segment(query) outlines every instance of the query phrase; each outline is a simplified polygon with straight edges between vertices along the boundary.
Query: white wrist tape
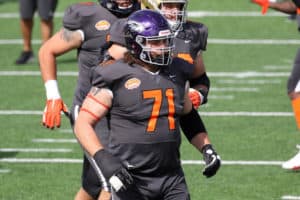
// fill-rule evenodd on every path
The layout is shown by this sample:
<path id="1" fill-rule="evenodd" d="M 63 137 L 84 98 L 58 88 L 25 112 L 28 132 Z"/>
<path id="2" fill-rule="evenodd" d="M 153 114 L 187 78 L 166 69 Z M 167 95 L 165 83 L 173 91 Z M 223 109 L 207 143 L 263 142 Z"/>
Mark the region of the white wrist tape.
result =
<path id="1" fill-rule="evenodd" d="M 121 181 L 117 176 L 113 175 L 109 180 L 109 182 L 116 192 L 117 192 L 124 186 L 122 182 Z"/>
<path id="2" fill-rule="evenodd" d="M 56 80 L 50 80 L 46 81 L 45 85 L 46 91 L 46 95 L 48 100 L 51 99 L 60 99 L 61 97 L 59 92 L 58 85 Z"/>
<path id="3" fill-rule="evenodd" d="M 277 2 L 277 0 L 269 0 L 269 2 L 273 3 Z"/>

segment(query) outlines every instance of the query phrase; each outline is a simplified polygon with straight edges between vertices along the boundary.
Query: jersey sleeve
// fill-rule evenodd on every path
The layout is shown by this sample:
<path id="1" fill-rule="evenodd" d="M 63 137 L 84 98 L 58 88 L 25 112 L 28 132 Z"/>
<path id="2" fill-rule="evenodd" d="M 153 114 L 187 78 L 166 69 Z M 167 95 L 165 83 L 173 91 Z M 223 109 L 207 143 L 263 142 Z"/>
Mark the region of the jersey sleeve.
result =
<path id="1" fill-rule="evenodd" d="M 184 24 L 183 29 L 183 31 L 179 33 L 177 37 L 181 38 L 185 40 L 190 40 L 191 42 L 191 49 L 193 49 L 193 52 L 190 52 L 194 55 L 193 56 L 199 52 L 200 50 L 204 51 L 206 50 L 208 35 L 208 28 L 204 24 L 196 22 L 188 21 Z"/>
<path id="2" fill-rule="evenodd" d="M 171 70 L 171 71 L 175 72 L 174 71 L 178 74 L 182 74 L 180 75 L 184 78 L 182 79 L 189 80 L 192 76 L 194 71 L 195 65 L 190 63 L 183 59 L 182 58 L 174 57 L 170 66 Z"/>
<path id="3" fill-rule="evenodd" d="M 74 30 L 83 29 L 84 24 L 85 26 L 85 21 L 87 17 L 93 15 L 95 9 L 90 9 L 95 6 L 97 5 L 93 3 L 77 3 L 79 4 L 74 4 L 70 6 L 65 10 L 63 20 L 63 27 L 68 29 L 70 30 Z"/>

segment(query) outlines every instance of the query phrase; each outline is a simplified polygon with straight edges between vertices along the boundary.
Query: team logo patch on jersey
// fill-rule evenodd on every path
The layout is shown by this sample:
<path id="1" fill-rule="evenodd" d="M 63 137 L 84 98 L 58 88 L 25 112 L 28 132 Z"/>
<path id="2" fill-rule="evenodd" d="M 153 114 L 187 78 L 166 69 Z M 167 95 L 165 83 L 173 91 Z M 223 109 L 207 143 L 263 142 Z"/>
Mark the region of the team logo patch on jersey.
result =
<path id="1" fill-rule="evenodd" d="M 79 2 L 79 4 L 84 5 L 90 6 L 94 4 L 94 2 Z"/>
<path id="2" fill-rule="evenodd" d="M 108 30 L 110 28 L 111 24 L 106 20 L 100 20 L 102 21 L 98 21 L 95 25 L 95 28 L 100 31 Z"/>
<path id="3" fill-rule="evenodd" d="M 132 78 L 128 80 L 125 82 L 125 88 L 129 90 L 131 90 L 139 87 L 141 83 L 142 82 L 138 79 L 136 78 Z"/>

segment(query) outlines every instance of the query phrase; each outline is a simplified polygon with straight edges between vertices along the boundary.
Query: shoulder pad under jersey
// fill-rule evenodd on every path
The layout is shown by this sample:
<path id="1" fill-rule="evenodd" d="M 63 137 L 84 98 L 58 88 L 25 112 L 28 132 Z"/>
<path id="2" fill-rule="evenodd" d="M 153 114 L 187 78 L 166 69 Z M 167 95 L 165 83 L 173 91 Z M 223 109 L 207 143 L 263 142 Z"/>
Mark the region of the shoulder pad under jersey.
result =
<path id="1" fill-rule="evenodd" d="M 117 61 L 111 63 L 104 66 L 100 66 L 96 67 L 93 73 L 93 80 L 92 82 L 93 86 L 101 88 L 102 87 L 109 87 L 116 81 L 127 75 L 129 70 L 127 69 L 131 66 L 129 66 L 121 60 L 117 60 Z"/>
<path id="2" fill-rule="evenodd" d="M 85 21 L 85 18 L 90 16 L 94 15 L 94 13 L 98 11 L 97 9 L 100 5 L 97 3 L 89 2 L 85 2 L 87 3 L 80 3 L 74 4 L 70 6 L 65 10 L 63 20 L 63 26 L 68 29 L 73 30 L 81 29 L 84 25 Z"/>
<path id="3" fill-rule="evenodd" d="M 119 19 L 113 23 L 109 32 L 110 36 L 109 41 L 119 44 L 123 46 L 126 46 L 125 35 L 124 30 L 126 23 L 127 19 L 126 18 L 123 18 Z"/>
<path id="4" fill-rule="evenodd" d="M 192 48 L 197 52 L 201 50 L 205 51 L 206 50 L 208 34 L 208 27 L 203 24 L 198 22 L 188 21 L 187 22 L 183 24 L 183 30 L 179 32 L 177 36 L 175 37 L 185 40 L 191 40 Z"/>

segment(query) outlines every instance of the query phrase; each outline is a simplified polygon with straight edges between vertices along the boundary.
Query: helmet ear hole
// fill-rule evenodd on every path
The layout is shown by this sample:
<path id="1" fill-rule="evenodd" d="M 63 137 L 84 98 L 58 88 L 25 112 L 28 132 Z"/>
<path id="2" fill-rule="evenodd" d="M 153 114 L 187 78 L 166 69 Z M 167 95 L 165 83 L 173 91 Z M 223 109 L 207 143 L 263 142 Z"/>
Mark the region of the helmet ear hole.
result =
<path id="1" fill-rule="evenodd" d="M 112 8 L 116 6 L 115 3 L 111 2 L 107 2 L 106 5 L 107 8 L 110 9 L 114 9 Z"/>

